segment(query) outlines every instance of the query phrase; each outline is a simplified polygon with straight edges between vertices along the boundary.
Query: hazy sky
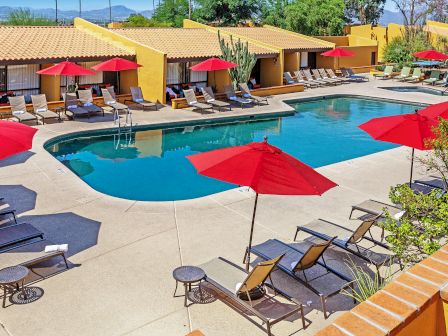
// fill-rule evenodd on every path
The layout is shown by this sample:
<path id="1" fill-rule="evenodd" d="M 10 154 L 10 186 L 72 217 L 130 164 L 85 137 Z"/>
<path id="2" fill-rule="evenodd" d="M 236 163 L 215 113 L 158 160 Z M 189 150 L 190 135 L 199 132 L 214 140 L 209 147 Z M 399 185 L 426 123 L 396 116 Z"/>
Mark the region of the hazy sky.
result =
<path id="1" fill-rule="evenodd" d="M 56 0 L 0 0 L 0 6 L 26 7 L 39 8 L 53 8 Z M 112 5 L 124 5 L 132 9 L 139 10 L 152 9 L 153 5 L 153 0 L 111 0 Z M 108 6 L 108 0 L 82 0 L 82 6 L 84 10 L 92 9 L 103 8 Z M 79 0 L 58 0 L 58 7 L 65 10 L 70 9 L 78 9 Z M 390 0 L 387 0 L 386 8 L 395 11 L 394 6 Z M 159 0 L 155 0 L 156 5 Z"/>

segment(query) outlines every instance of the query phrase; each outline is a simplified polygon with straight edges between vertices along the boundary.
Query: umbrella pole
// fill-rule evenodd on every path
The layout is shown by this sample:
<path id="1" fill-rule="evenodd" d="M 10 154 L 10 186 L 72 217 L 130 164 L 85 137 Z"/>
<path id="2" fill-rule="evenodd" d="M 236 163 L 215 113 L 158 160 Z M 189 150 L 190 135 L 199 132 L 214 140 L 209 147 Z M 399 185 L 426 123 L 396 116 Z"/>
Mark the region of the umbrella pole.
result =
<path id="1" fill-rule="evenodd" d="M 252 219 L 250 235 L 248 248 L 246 252 L 246 268 L 247 272 L 249 270 L 250 258 L 250 250 L 251 252 L 253 234 L 255 221 L 256 212 L 258 200 L 258 193 L 256 193 L 254 207 Z"/>
<path id="2" fill-rule="evenodd" d="M 411 187 L 413 172 L 414 158 L 414 154 L 415 150 L 416 149 L 412 148 L 411 162 L 410 177 L 409 184 Z"/>

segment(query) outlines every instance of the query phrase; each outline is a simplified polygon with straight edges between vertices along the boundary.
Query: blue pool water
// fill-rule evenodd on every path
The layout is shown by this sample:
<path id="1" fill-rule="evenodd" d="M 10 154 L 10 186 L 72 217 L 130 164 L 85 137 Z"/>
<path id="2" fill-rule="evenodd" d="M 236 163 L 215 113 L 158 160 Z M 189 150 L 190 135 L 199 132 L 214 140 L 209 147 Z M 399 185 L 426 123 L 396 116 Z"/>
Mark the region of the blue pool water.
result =
<path id="1" fill-rule="evenodd" d="M 160 201 L 190 199 L 211 194 L 236 187 L 198 174 L 185 156 L 225 147 L 245 144 L 254 141 L 261 141 L 266 134 L 270 143 L 280 148 L 313 167 L 318 167 L 396 147 L 390 144 L 373 140 L 356 126 L 374 117 L 414 112 L 420 106 L 353 97 L 339 97 L 290 104 L 296 109 L 295 115 L 258 120 L 245 120 L 216 124 L 209 124 L 163 129 L 145 129 L 119 136 L 110 132 L 102 135 L 83 134 L 49 142 L 45 147 L 54 156 L 93 188 L 106 194 L 127 199 L 149 201 Z"/>

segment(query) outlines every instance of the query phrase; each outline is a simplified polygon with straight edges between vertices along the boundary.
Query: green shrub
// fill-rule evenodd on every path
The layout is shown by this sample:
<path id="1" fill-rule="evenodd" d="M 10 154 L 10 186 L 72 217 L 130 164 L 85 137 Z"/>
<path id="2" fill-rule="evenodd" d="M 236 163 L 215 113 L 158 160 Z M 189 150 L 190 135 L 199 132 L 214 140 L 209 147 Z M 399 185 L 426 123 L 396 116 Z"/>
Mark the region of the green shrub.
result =
<path id="1" fill-rule="evenodd" d="M 6 25 L 27 26 L 52 26 L 57 25 L 55 21 L 47 18 L 39 17 L 34 16 L 29 9 L 18 8 L 10 12 L 7 19 L 5 23 Z"/>

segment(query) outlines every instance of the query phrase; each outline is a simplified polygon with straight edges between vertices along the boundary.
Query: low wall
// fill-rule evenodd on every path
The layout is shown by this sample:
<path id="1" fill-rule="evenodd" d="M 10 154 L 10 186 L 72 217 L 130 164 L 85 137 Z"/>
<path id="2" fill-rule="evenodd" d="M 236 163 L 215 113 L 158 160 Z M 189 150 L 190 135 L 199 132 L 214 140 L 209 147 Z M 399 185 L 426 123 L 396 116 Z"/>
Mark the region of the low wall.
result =
<path id="1" fill-rule="evenodd" d="M 448 306 L 448 244 L 423 261 L 401 274 L 381 290 L 373 295 L 366 301 L 358 305 L 350 311 L 345 313 L 337 318 L 328 326 L 314 335 L 318 336 L 326 336 L 345 335 L 360 336 L 371 335 L 380 336 L 384 335 L 409 336 L 447 336 Z"/>
<path id="2" fill-rule="evenodd" d="M 251 90 L 251 93 L 258 96 L 267 96 L 283 94 L 299 92 L 304 92 L 304 85 L 300 84 L 292 84 L 290 85 L 274 86 L 272 87 L 262 88 Z M 177 98 L 172 100 L 172 108 L 177 109 L 188 107 L 187 103 L 185 98 Z M 226 95 L 222 93 L 215 94 L 216 99 L 222 100 L 223 99 L 227 99 Z M 196 97 L 200 100 L 203 100 L 203 96 L 201 95 Z M 238 90 L 237 93 L 241 93 Z"/>
<path id="3" fill-rule="evenodd" d="M 0 106 L 0 119 L 4 118 L 8 118 L 12 117 L 10 106 L 9 105 L 7 106 Z M 49 101 L 48 103 L 48 107 L 50 110 L 57 107 L 63 107 L 64 105 L 64 101 Z M 124 94 L 120 95 L 117 95 L 117 101 L 124 103 L 125 100 L 129 100 L 132 98 L 130 94 Z M 100 106 L 104 106 L 102 97 L 94 97 L 94 103 Z M 27 104 L 27 110 L 29 111 L 33 111 L 33 107 L 32 104 Z"/>

